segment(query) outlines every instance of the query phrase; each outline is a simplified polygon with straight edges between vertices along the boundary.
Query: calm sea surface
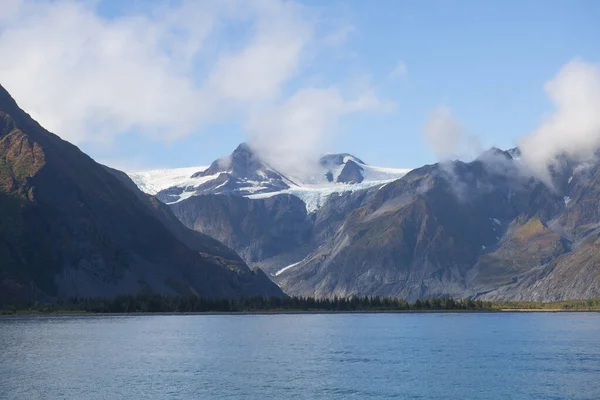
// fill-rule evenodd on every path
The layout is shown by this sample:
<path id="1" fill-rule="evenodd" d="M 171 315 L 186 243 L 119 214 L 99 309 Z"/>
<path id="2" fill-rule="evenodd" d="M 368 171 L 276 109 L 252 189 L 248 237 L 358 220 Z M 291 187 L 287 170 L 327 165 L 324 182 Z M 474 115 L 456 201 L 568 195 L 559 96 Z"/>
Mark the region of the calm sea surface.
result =
<path id="1" fill-rule="evenodd" d="M 594 313 L 512 314 L 354 314 L 178 316 L 46 317 L 0 318 L 0 399 L 396 399 L 600 399 L 600 314 Z"/>

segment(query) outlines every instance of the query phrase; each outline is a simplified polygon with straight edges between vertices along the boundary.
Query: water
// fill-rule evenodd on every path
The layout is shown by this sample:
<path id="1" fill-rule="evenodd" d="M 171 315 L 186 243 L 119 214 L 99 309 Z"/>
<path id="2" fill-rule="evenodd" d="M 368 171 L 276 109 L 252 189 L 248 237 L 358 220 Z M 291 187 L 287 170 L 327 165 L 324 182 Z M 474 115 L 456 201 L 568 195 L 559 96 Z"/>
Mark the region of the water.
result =
<path id="1" fill-rule="evenodd" d="M 52 317 L 0 318 L 0 398 L 9 399 L 395 399 L 600 399 L 600 314 L 590 313 L 530 314 L 349 314 L 293 315 Z"/>

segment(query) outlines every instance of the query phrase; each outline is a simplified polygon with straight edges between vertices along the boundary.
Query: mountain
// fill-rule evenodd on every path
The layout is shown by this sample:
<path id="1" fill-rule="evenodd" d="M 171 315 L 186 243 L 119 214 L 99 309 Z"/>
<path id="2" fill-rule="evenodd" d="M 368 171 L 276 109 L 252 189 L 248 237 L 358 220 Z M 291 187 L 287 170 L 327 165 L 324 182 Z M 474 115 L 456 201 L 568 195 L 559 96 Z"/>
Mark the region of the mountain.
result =
<path id="1" fill-rule="evenodd" d="M 141 191 L 148 194 L 155 195 L 162 190 L 183 184 L 195 173 L 206 169 L 209 167 L 203 166 L 193 167 L 170 169 L 166 169 L 132 173 L 128 173 L 129 177 Z"/>
<path id="2" fill-rule="evenodd" d="M 241 195 L 280 191 L 289 188 L 293 183 L 280 173 L 274 170 L 258 157 L 254 153 L 247 144 L 243 143 L 237 147 L 230 156 L 214 161 L 207 169 L 196 172 L 190 176 L 189 180 L 182 184 L 161 190 L 157 195 L 160 200 L 169 203 L 175 202 L 193 195 L 212 193 L 223 193 Z"/>
<path id="3" fill-rule="evenodd" d="M 412 300 L 425 297 L 448 296 L 503 300 L 509 299 L 546 301 L 600 296 L 600 208 L 600 164 L 579 165 L 566 159 L 560 159 L 552 169 L 553 182 L 549 186 L 527 175 L 518 150 L 491 149 L 470 163 L 458 161 L 429 165 L 413 170 L 398 179 L 375 185 L 363 185 L 369 174 L 365 163 L 349 154 L 327 155 L 319 161 L 330 187 L 343 187 L 347 190 L 324 191 L 317 204 L 299 188 L 257 195 L 241 196 L 208 193 L 191 197 L 169 204 L 175 215 L 188 227 L 214 236 L 236 250 L 249 264 L 261 267 L 290 295 L 330 296 L 368 295 L 397 296 Z"/>
<path id="4" fill-rule="evenodd" d="M 299 178 L 281 174 L 260 160 L 249 146 L 242 145 L 226 160 L 235 160 L 237 151 L 245 151 L 241 161 L 219 162 L 188 179 L 227 176 L 226 191 L 187 182 L 173 187 L 185 187 L 189 195 L 167 199 L 174 213 L 187 227 L 215 237 L 234 249 L 251 265 L 262 267 L 288 294 L 322 297 L 360 295 L 398 296 L 412 300 L 425 297 L 448 296 L 503 300 L 560 300 L 600 296 L 600 261 L 597 257 L 600 241 L 600 163 L 581 165 L 563 156 L 551 168 L 552 183 L 546 184 L 528 175 L 519 150 L 490 149 L 471 162 L 454 161 L 423 166 L 407 173 L 371 166 L 349 153 L 328 154 L 320 158 L 315 176 Z M 265 179 L 267 167 L 274 174 Z M 233 175 L 247 180 L 231 181 Z M 265 182 L 283 182 L 269 187 Z"/>
<path id="5" fill-rule="evenodd" d="M 129 175 L 140 189 L 155 195 L 162 201 L 170 205 L 197 195 L 220 194 L 243 196 L 253 198 L 262 198 L 282 194 L 290 194 L 302 200 L 310 213 L 319 207 L 330 194 L 352 191 L 384 184 L 400 177 L 407 173 L 408 169 L 383 168 L 368 165 L 356 157 L 346 153 L 338 154 L 327 154 L 313 164 L 305 166 L 307 171 L 311 171 L 311 175 L 291 176 L 272 167 L 255 152 L 249 144 L 242 143 L 229 156 L 218 159 L 208 167 L 198 167 L 130 173 Z"/>
<path id="6" fill-rule="evenodd" d="M 245 295 L 283 295 L 280 289 L 259 269 L 250 270 L 234 251 L 206 235 L 186 229 L 166 206 L 153 197 L 141 192 L 126 174 L 100 165 L 71 144 L 44 129 L 19 107 L 4 88 L 0 88 L 0 299 L 17 300 L 31 300 L 97 296 L 107 297 L 121 294 L 156 293 L 226 297 L 237 297 Z"/>
<path id="7" fill-rule="evenodd" d="M 442 296 L 544 301 L 596 297 L 600 295 L 600 265 L 598 261 L 600 219 L 597 210 L 600 192 L 598 165 L 585 171 L 566 170 L 557 175 L 552 189 L 537 180 L 521 175 L 518 163 L 509 152 L 501 152 L 496 149 L 469 163 L 436 164 L 411 171 L 407 176 L 380 189 L 371 202 L 350 212 L 334 235 L 316 251 L 278 276 L 278 282 L 288 293 L 322 296 L 372 295 L 397 296 L 409 299 Z"/>
<path id="8" fill-rule="evenodd" d="M 209 168 L 198 168 L 196 173 L 189 173 L 193 168 L 153 171 L 128 174 L 141 189 L 153 188 L 158 198 L 166 202 L 181 221 L 188 227 L 216 238 L 237 251 L 245 261 L 266 271 L 274 279 L 282 267 L 305 257 L 320 246 L 335 230 L 349 211 L 360 206 L 375 193 L 377 188 L 404 175 L 409 170 L 377 167 L 366 164 L 355 156 L 345 153 L 324 155 L 313 165 L 306 166 L 312 175 L 290 177 L 271 167 L 246 144 L 241 144 L 230 156 L 214 161 Z"/>
<path id="9" fill-rule="evenodd" d="M 173 212 L 187 227 L 213 236 L 234 249 L 250 264 L 261 268 L 277 281 L 279 271 L 286 266 L 298 261 L 315 251 L 333 235 L 339 227 L 347 213 L 367 203 L 372 199 L 378 187 L 369 189 L 340 193 L 332 193 L 325 198 L 323 205 L 310 212 L 300 198 L 290 194 L 279 194 L 262 198 L 254 198 L 226 195 L 206 195 L 194 196 L 170 205 Z"/>

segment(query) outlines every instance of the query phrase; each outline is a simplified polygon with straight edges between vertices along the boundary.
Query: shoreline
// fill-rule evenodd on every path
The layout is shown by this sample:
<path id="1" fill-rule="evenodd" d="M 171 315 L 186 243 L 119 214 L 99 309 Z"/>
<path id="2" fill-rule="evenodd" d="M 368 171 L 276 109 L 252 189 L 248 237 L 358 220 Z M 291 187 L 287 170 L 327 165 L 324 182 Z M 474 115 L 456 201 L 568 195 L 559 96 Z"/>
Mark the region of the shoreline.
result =
<path id="1" fill-rule="evenodd" d="M 103 317 L 112 316 L 121 317 L 144 316 L 223 316 L 230 315 L 235 316 L 258 315 L 291 315 L 348 314 L 440 314 L 465 313 L 469 314 L 478 313 L 482 314 L 499 313 L 600 313 L 600 309 L 582 309 L 576 310 L 554 309 L 530 309 L 522 308 L 520 309 L 503 309 L 481 310 L 366 310 L 344 311 L 310 310 L 305 311 L 299 310 L 248 311 L 230 312 L 217 312 L 213 311 L 201 312 L 144 312 L 122 313 L 98 313 L 76 312 L 51 312 L 47 313 L 35 312 L 29 312 L 10 314 L 0 314 L 0 318 L 37 317 Z"/>

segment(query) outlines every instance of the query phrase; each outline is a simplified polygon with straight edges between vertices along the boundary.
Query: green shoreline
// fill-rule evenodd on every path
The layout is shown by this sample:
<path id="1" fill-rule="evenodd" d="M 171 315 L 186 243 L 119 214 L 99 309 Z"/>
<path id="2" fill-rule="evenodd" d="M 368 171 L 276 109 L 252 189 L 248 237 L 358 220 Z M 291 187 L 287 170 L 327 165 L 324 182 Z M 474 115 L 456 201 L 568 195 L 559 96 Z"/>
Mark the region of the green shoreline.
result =
<path id="1" fill-rule="evenodd" d="M 112 315 L 204 315 L 313 314 L 368 313 L 400 313 L 499 312 L 592 312 L 600 312 L 600 298 L 551 302 L 484 301 L 468 299 L 456 300 L 448 298 L 419 299 L 412 303 L 399 298 L 361 297 L 340 298 L 336 297 L 331 299 L 304 297 L 267 297 L 258 296 L 236 299 L 226 299 L 202 298 L 193 296 L 185 297 L 150 294 L 148 295 L 125 295 L 112 298 L 72 298 L 66 301 L 46 302 L 8 303 L 0 301 L 0 316 L 55 316 L 68 315 L 77 316 Z"/>
<path id="2" fill-rule="evenodd" d="M 290 310 L 256 311 L 242 311 L 220 312 L 209 311 L 203 312 L 145 312 L 123 313 L 102 313 L 80 312 L 18 312 L 14 314 L 0 314 L 0 318 L 37 317 L 98 317 L 117 316 L 121 317 L 142 316 L 221 316 L 232 315 L 236 316 L 253 315 L 308 315 L 331 314 L 450 314 L 454 313 L 469 314 L 497 314 L 516 313 L 520 314 L 533 313 L 600 313 L 600 309 L 576 309 L 572 310 L 566 309 L 492 309 L 490 310 L 377 310 L 334 311 L 322 310 L 311 310 L 307 311 L 301 310 L 294 311 Z"/>

